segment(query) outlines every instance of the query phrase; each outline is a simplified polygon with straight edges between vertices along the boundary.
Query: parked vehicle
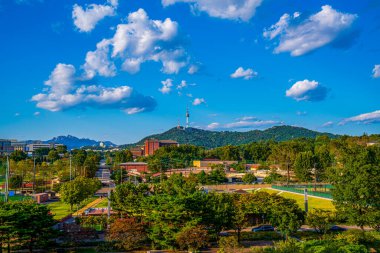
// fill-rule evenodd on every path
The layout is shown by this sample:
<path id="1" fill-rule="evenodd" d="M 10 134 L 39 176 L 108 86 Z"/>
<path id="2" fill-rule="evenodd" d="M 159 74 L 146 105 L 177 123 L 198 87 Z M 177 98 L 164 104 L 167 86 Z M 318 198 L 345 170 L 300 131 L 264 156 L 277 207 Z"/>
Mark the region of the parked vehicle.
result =
<path id="1" fill-rule="evenodd" d="M 269 225 L 263 225 L 256 227 L 252 228 L 252 232 L 262 232 L 269 231 L 273 231 L 276 229 L 273 226 Z"/>
<path id="2" fill-rule="evenodd" d="M 329 230 L 329 231 L 334 232 L 340 232 L 347 231 L 347 229 L 336 225 L 332 226 Z"/>

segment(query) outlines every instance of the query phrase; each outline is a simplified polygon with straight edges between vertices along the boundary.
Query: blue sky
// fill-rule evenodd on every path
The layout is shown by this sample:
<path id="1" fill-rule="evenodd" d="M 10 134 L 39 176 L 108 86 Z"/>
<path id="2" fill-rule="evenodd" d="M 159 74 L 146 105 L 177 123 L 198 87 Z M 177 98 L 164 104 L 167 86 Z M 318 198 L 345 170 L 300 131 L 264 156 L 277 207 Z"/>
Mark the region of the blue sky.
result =
<path id="1" fill-rule="evenodd" d="M 246 131 L 253 129 L 263 129 L 276 125 L 297 125 L 315 130 L 344 134 L 380 133 L 380 0 L 357 1 L 217 0 L 93 0 L 89 1 L 73 0 L 2 0 L 0 4 L 0 67 L 2 71 L 0 77 L 1 98 L 0 103 L 0 137 L 23 139 L 48 139 L 55 136 L 68 134 L 102 140 L 110 140 L 118 144 L 133 142 L 149 134 L 165 131 L 179 123 L 184 124 L 186 107 L 190 110 L 192 127 L 221 131 L 226 130 Z"/>

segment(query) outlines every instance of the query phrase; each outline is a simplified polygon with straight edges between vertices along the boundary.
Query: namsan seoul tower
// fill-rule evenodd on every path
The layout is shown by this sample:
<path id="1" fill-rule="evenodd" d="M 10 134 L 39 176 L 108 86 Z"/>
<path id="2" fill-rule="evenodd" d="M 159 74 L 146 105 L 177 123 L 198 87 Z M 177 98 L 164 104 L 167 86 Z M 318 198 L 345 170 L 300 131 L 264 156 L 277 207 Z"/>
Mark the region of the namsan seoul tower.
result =
<path id="1" fill-rule="evenodd" d="M 190 116 L 188 107 L 187 106 L 186 113 L 186 128 L 190 127 L 189 126 L 189 118 Z"/>

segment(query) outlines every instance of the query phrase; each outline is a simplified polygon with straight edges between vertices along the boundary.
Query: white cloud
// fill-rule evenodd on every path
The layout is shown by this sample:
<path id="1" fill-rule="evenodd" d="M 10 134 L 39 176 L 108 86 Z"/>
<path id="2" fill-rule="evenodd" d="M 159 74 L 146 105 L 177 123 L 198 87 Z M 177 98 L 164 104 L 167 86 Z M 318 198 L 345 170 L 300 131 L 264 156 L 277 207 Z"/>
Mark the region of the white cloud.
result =
<path id="1" fill-rule="evenodd" d="M 135 12 L 130 13 L 127 19 L 127 23 L 119 24 L 116 29 L 114 36 L 109 39 L 103 39 L 97 46 L 96 50 L 87 54 L 86 61 L 83 67 L 87 73 L 87 76 L 93 76 L 93 74 L 98 74 L 102 76 L 111 76 L 115 74 L 114 60 L 119 59 L 122 61 L 122 70 L 126 71 L 132 74 L 140 71 L 140 65 L 147 61 L 153 61 L 162 63 L 162 72 L 169 74 L 177 73 L 188 64 L 189 58 L 185 50 L 181 44 L 178 33 L 178 23 L 168 18 L 164 20 L 151 20 L 143 9 L 140 9 Z"/>
<path id="2" fill-rule="evenodd" d="M 257 7 L 261 6 L 262 0 L 162 0 L 163 6 L 167 6 L 182 2 L 191 4 L 192 10 L 198 12 L 206 12 L 209 16 L 218 18 L 236 20 L 249 21 L 254 15 Z"/>
<path id="3" fill-rule="evenodd" d="M 36 113 L 35 111 L 33 115 L 37 117 L 38 116 L 40 115 L 40 112 L 36 111 Z"/>
<path id="4" fill-rule="evenodd" d="M 63 95 L 70 91 L 72 89 L 72 85 L 75 81 L 75 73 L 76 71 L 74 66 L 69 64 L 65 64 L 59 63 L 52 72 L 49 77 L 49 80 L 45 81 L 45 85 L 50 86 L 51 89 L 53 93 L 54 93 L 58 96 Z"/>
<path id="5" fill-rule="evenodd" d="M 105 77 L 111 77 L 116 75 L 116 67 L 113 62 L 109 60 L 108 54 L 109 56 L 109 51 L 110 41 L 105 39 L 96 44 L 97 49 L 94 51 L 90 51 L 86 54 L 85 63 L 83 66 L 84 72 L 85 70 L 85 75 L 87 79 L 91 79 L 98 74 Z"/>
<path id="6" fill-rule="evenodd" d="M 214 123 L 209 123 L 211 124 L 207 125 L 206 129 L 211 129 L 209 130 L 218 129 L 220 127 L 220 123 L 216 122 L 212 122 Z"/>
<path id="7" fill-rule="evenodd" d="M 296 82 L 291 88 L 286 91 L 286 96 L 294 99 L 298 101 L 321 101 L 325 99 L 327 95 L 328 91 L 328 89 L 321 85 L 316 80 L 310 81 L 306 79 L 305 80 Z"/>
<path id="8" fill-rule="evenodd" d="M 247 121 L 256 119 L 256 117 L 250 116 L 244 116 L 240 118 L 237 118 L 238 121 Z"/>
<path id="9" fill-rule="evenodd" d="M 268 29 L 264 29 L 264 37 L 265 37 L 271 40 L 278 36 L 280 37 L 279 43 L 274 51 L 275 53 L 290 52 L 292 56 L 299 56 L 326 45 L 332 42 L 349 29 L 358 16 L 356 15 L 337 11 L 328 5 L 323 5 L 321 11 L 311 16 L 299 24 L 291 25 L 291 21 L 300 16 L 297 12 L 291 16 L 288 14 L 284 14 L 277 23 L 273 25 Z"/>
<path id="10" fill-rule="evenodd" d="M 116 14 L 116 10 L 118 5 L 118 0 L 109 0 L 106 4 L 102 5 L 98 4 L 89 4 L 84 8 L 76 4 L 73 6 L 72 17 L 75 25 L 80 32 L 89 32 L 93 30 L 99 21 L 103 19 L 108 16 L 113 16 Z"/>
<path id="11" fill-rule="evenodd" d="M 286 13 L 282 15 L 277 23 L 273 25 L 269 28 L 268 29 L 264 29 L 263 36 L 266 38 L 272 39 L 279 35 L 289 26 L 289 22 L 292 17 L 288 14 Z"/>
<path id="12" fill-rule="evenodd" d="M 192 104 L 195 106 L 202 104 L 205 104 L 206 102 L 204 98 L 195 98 Z"/>
<path id="13" fill-rule="evenodd" d="M 14 114 L 15 117 L 19 117 L 21 114 L 17 112 Z"/>
<path id="14" fill-rule="evenodd" d="M 100 85 L 92 85 L 88 86 L 81 84 L 76 84 L 77 80 L 75 77 L 75 66 L 59 63 L 52 72 L 48 81 L 44 82 L 48 87 L 41 93 L 37 94 L 32 97 L 32 101 L 37 102 L 37 107 L 54 112 L 75 108 L 85 108 L 89 107 L 106 109 L 109 108 L 116 108 L 125 111 L 129 114 L 144 111 L 150 111 L 154 109 L 156 105 L 156 101 L 152 97 L 144 96 L 135 91 L 130 86 L 104 87 Z"/>
<path id="15" fill-rule="evenodd" d="M 327 127 L 325 128 L 331 127 L 335 124 L 333 123 L 335 122 L 329 121 L 327 123 L 326 121 L 323 125 L 322 123 L 322 127 Z"/>
<path id="16" fill-rule="evenodd" d="M 380 76 L 380 65 L 375 65 L 372 72 L 373 73 L 373 77 L 375 78 L 379 78 Z"/>
<path id="17" fill-rule="evenodd" d="M 339 125 L 343 125 L 347 123 L 354 122 L 367 124 L 376 123 L 380 123 L 380 110 L 378 110 L 373 112 L 361 114 L 353 117 L 347 118 L 340 122 Z"/>
<path id="18" fill-rule="evenodd" d="M 184 80 L 182 80 L 180 84 L 177 85 L 177 89 L 181 90 L 182 89 L 188 86 L 186 81 Z"/>
<path id="19" fill-rule="evenodd" d="M 281 124 L 281 122 L 270 120 L 256 120 L 254 121 L 243 120 L 239 121 L 230 123 L 224 125 L 224 128 L 232 129 L 235 128 L 247 128 L 258 127 L 269 126 L 279 124 Z"/>
<path id="20" fill-rule="evenodd" d="M 305 111 L 298 111 L 295 113 L 299 116 L 303 116 L 307 115 L 307 112 Z"/>
<path id="21" fill-rule="evenodd" d="M 161 81 L 162 85 L 162 88 L 159 89 L 160 92 L 164 94 L 167 94 L 171 92 L 171 88 L 173 85 L 173 80 L 168 78 L 169 79 L 167 79 L 163 81 Z"/>
<path id="22" fill-rule="evenodd" d="M 193 74 L 197 73 L 199 70 L 199 66 L 194 64 L 193 64 L 189 67 L 188 72 L 188 74 L 192 75 Z"/>
<path id="23" fill-rule="evenodd" d="M 252 79 L 254 77 L 258 75 L 259 74 L 252 69 L 251 68 L 247 68 L 245 71 L 243 67 L 239 67 L 235 72 L 230 75 L 231 78 L 244 78 L 246 80 Z"/>

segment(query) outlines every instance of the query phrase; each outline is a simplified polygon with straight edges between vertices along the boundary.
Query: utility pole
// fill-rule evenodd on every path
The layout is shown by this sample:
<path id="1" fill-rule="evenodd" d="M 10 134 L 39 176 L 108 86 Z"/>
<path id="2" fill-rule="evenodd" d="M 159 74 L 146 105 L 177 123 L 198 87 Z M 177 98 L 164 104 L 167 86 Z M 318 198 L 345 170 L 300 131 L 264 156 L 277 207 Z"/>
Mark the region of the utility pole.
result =
<path id="1" fill-rule="evenodd" d="M 33 152 L 34 167 L 33 168 L 33 194 L 35 194 L 36 188 L 36 158 Z"/>
<path id="2" fill-rule="evenodd" d="M 72 155 L 70 150 L 69 160 L 70 174 L 70 182 L 72 179 Z"/>
<path id="3" fill-rule="evenodd" d="M 9 163 L 9 155 L 7 152 L 7 160 L 6 175 L 5 190 L 5 196 L 4 201 L 7 202 L 8 202 L 9 188 L 9 166 L 10 168 Z"/>
<path id="4" fill-rule="evenodd" d="M 287 163 L 287 187 L 289 187 L 290 176 L 289 163 L 288 161 Z"/>
<path id="5" fill-rule="evenodd" d="M 109 187 L 108 194 L 108 205 L 107 216 L 109 220 L 110 218 L 110 214 L 111 200 L 110 202 L 111 192 Z"/>
<path id="6" fill-rule="evenodd" d="M 123 170 L 124 169 L 120 168 L 120 184 L 122 184 L 123 176 L 122 174 Z"/>
<path id="7" fill-rule="evenodd" d="M 317 174 L 316 163 L 314 163 L 314 169 L 313 167 L 314 173 L 314 192 L 316 192 L 317 178 Z"/>
<path id="8" fill-rule="evenodd" d="M 308 192 L 306 187 L 304 190 L 304 197 L 305 211 L 307 214 L 308 210 Z"/>

